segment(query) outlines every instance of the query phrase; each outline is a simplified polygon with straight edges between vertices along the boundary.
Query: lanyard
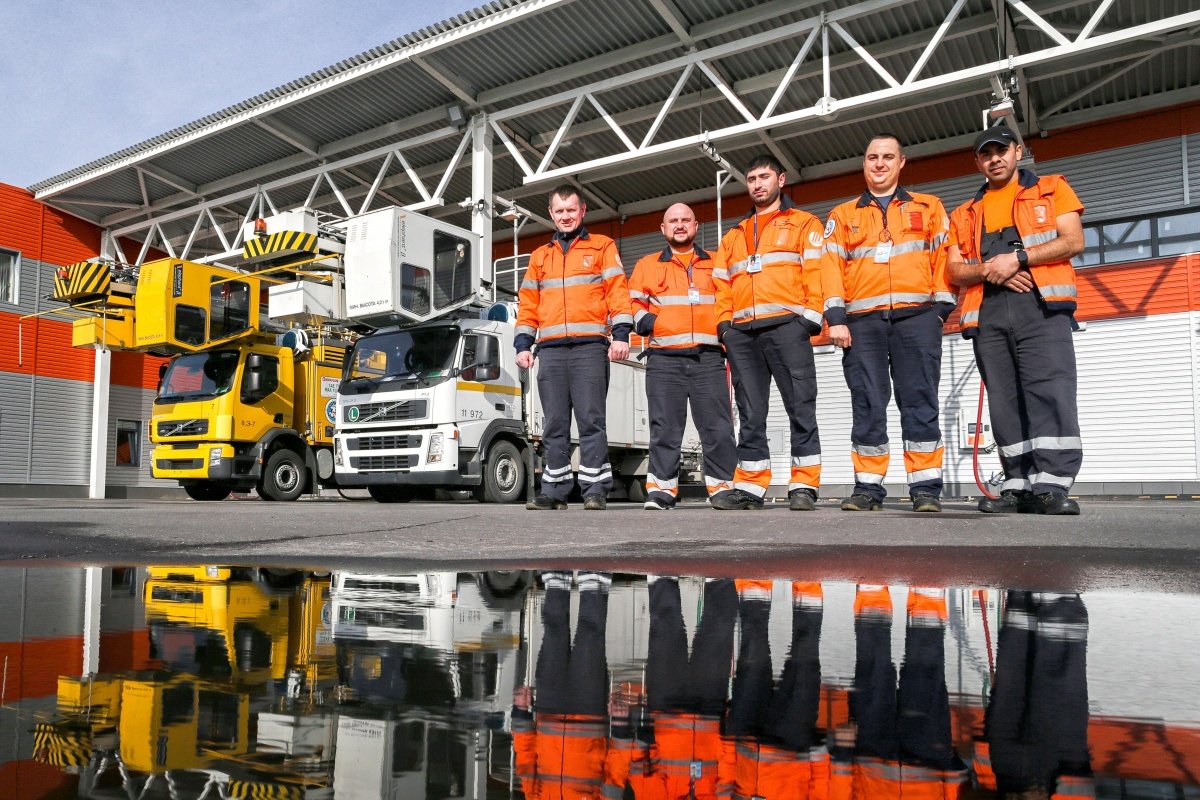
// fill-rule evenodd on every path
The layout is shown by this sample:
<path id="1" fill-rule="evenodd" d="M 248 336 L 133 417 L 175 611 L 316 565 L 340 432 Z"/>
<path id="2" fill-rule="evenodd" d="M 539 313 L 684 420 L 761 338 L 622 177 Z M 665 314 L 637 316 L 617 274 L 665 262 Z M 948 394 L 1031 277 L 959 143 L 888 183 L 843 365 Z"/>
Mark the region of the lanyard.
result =
<path id="1" fill-rule="evenodd" d="M 685 270 L 688 277 L 689 288 L 694 290 L 693 269 L 696 259 L 695 255 L 693 250 L 691 261 L 685 266 L 680 259 L 681 254 L 676 253 L 672 250 L 672 262 Z"/>
<path id="2" fill-rule="evenodd" d="M 883 231 L 880 235 L 880 240 L 884 242 L 890 242 L 893 238 L 888 226 L 888 209 L 896 200 L 894 193 L 886 207 L 880 202 L 880 198 L 873 195 L 872 198 L 874 202 L 879 208 L 881 212 L 882 218 Z"/>
<path id="3" fill-rule="evenodd" d="M 757 255 L 758 251 L 760 234 L 759 235 L 758 218 L 758 214 L 756 211 L 753 216 L 753 238 L 754 246 L 753 253 Z M 777 210 L 773 211 L 763 227 L 767 227 L 770 223 L 781 211 Z"/>

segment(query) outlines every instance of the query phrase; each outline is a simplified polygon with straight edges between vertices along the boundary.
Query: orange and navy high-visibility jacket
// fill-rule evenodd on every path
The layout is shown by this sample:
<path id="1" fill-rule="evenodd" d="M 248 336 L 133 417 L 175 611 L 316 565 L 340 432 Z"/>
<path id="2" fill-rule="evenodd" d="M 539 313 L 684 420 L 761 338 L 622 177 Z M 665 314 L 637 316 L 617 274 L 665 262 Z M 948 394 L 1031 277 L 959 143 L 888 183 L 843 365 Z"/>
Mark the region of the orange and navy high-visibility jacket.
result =
<path id="1" fill-rule="evenodd" d="M 614 240 L 606 236 L 588 233 L 582 226 L 574 235 L 556 233 L 551 242 L 536 249 L 533 253 L 520 288 L 515 342 L 517 353 L 531 349 L 535 336 L 539 347 L 578 343 L 607 341 L 610 330 L 614 340 L 627 342 L 633 321 L 627 282 Z"/>
<path id="2" fill-rule="evenodd" d="M 832 763 L 829 800 L 957 800 L 967 780 L 967 769 L 941 770 L 873 757 L 861 756 L 846 757 L 835 753 Z"/>
<path id="3" fill-rule="evenodd" d="M 741 330 L 766 329 L 798 317 L 809 331 L 815 333 L 821 330 L 823 300 L 820 265 L 824 245 L 821 222 L 813 215 L 796 207 L 785 195 L 778 211 L 758 219 L 753 211 L 725 234 L 718 250 L 713 274 L 716 286 L 718 331 L 722 334 L 728 325 Z"/>
<path id="4" fill-rule="evenodd" d="M 716 288 L 713 278 L 713 261 L 707 252 L 695 245 L 688 264 L 668 246 L 661 253 L 648 255 L 638 261 L 629 280 L 636 332 L 648 338 L 648 351 L 671 354 L 694 354 L 704 347 L 721 347 L 716 332 Z"/>
<path id="5" fill-rule="evenodd" d="M 727 771 L 721 763 L 728 753 L 719 732 L 720 721 L 715 717 L 693 713 L 669 712 L 653 712 L 651 716 L 653 727 L 653 743 L 647 743 L 619 736 L 612 739 L 605 792 L 607 800 L 619 800 L 623 795 L 624 784 L 628 782 L 639 800 L 713 800 L 730 797 L 731 785 L 722 782 Z"/>
<path id="6" fill-rule="evenodd" d="M 824 230 L 825 244 L 821 277 L 824 294 L 824 316 L 829 325 L 841 325 L 858 315 L 885 313 L 890 318 L 901 318 L 935 306 L 941 319 L 948 317 L 957 300 L 948 282 L 946 272 L 949 222 L 941 201 L 933 195 L 911 192 L 898 186 L 885 214 L 869 192 L 833 208 Z"/>
<path id="7" fill-rule="evenodd" d="M 596 800 L 604 796 L 608 743 L 606 718 L 592 715 L 530 714 L 513 711 L 512 728 L 516 775 L 520 779 L 525 797 L 531 800 L 559 800 L 563 798 L 580 798 Z"/>
<path id="8" fill-rule="evenodd" d="M 1074 194 L 1062 175 L 1038 176 L 1030 170 L 1020 169 L 1017 178 L 1019 185 L 1013 208 L 1013 221 L 1025 249 L 1054 240 L 1058 236 L 1055 194 L 1064 189 Z M 1077 304 L 1077 289 L 1074 268 L 1069 260 L 1047 264 L 1033 265 L 1029 269 L 1037 291 L 1049 310 L 1075 311 Z M 987 188 L 986 182 L 972 199 L 958 207 L 951 215 L 951 243 L 959 246 L 963 261 L 968 264 L 980 264 L 983 227 L 982 201 Z M 984 285 L 980 283 L 960 289 L 961 321 L 964 337 L 971 338 L 978 334 L 979 311 L 984 295 Z"/>
<path id="9" fill-rule="evenodd" d="M 816 747 L 806 751 L 797 751 L 749 740 L 739 739 L 730 743 L 735 749 L 732 797 L 744 800 L 754 797 L 784 800 L 828 800 L 830 789 L 830 756 L 825 747 Z"/>

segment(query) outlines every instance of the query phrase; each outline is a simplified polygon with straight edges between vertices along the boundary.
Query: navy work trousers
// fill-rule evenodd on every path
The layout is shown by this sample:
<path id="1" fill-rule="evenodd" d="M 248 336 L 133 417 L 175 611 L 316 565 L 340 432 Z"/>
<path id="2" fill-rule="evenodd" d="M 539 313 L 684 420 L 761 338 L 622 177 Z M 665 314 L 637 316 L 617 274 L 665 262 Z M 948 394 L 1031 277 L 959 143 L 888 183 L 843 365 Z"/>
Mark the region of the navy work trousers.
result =
<path id="1" fill-rule="evenodd" d="M 646 387 L 650 421 L 650 446 L 647 488 L 652 498 L 673 505 L 678 495 L 678 475 L 680 464 L 680 450 L 690 401 L 693 420 L 702 443 L 706 486 L 709 495 L 731 488 L 736 459 L 728 381 L 723 353 L 714 349 L 703 349 L 696 355 L 671 355 L 652 353 L 647 358 Z"/>
<path id="2" fill-rule="evenodd" d="M 886 319 L 881 314 L 850 318 L 851 344 L 843 353 L 843 370 L 852 398 L 852 458 L 855 463 L 856 482 L 854 491 L 882 500 L 886 494 L 883 484 L 888 465 L 889 441 L 887 430 L 887 411 L 893 388 L 900 413 L 910 493 L 926 493 L 940 496 L 943 486 L 938 394 L 942 346 L 942 322 L 932 308 L 924 312 L 898 319 Z"/>
<path id="3" fill-rule="evenodd" d="M 1001 489 L 1064 493 L 1071 488 L 1083 460 L 1077 406 L 1077 378 L 1070 313 L 1046 309 L 1035 292 L 1019 293 L 997 287 L 988 287 L 981 306 L 978 334 L 973 343 L 979 370 L 986 385 L 992 426 L 1006 478 Z"/>
<path id="4" fill-rule="evenodd" d="M 605 498 L 613 485 L 606 433 L 606 407 L 609 378 L 608 345 L 598 342 L 538 349 L 538 389 L 543 416 L 542 441 L 544 460 L 541 484 L 541 492 L 557 500 L 566 501 L 572 485 L 570 448 L 572 413 L 578 429 L 580 463 L 578 480 L 581 491 L 585 496 L 595 494 Z"/>

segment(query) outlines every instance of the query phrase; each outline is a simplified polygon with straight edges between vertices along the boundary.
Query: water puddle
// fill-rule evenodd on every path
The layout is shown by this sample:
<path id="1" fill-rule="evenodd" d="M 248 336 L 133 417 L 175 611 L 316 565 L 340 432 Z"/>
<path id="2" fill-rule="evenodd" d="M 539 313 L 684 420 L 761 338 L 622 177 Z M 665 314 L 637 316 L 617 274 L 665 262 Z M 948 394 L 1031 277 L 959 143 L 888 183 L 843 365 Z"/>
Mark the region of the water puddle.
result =
<path id="1" fill-rule="evenodd" d="M 860 800 L 1004 795 L 1015 798 L 1200 798 L 1200 595 L 1114 592 L 1054 593 L 988 587 L 907 587 L 828 582 L 522 571 L 394 573 L 300 572 L 253 567 L 160 565 L 151 567 L 2 569 L 0 632 L 0 796 L 8 798 L 368 798 L 734 798 Z"/>

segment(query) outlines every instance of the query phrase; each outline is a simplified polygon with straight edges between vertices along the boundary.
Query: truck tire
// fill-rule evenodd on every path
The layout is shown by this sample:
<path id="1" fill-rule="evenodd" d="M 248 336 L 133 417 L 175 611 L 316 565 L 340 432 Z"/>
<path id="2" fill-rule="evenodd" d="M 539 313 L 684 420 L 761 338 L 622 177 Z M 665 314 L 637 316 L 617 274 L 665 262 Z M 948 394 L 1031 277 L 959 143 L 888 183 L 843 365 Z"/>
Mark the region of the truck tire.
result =
<path id="1" fill-rule="evenodd" d="M 474 490 L 475 497 L 479 502 L 500 503 L 512 503 L 519 500 L 525 488 L 525 463 L 519 450 L 511 441 L 499 440 L 494 443 L 489 450 L 483 471 L 481 485 Z"/>
<path id="2" fill-rule="evenodd" d="M 405 486 L 371 485 L 367 487 L 369 495 L 376 501 L 382 503 L 407 503 L 413 498 L 414 494 L 412 487 Z"/>
<path id="3" fill-rule="evenodd" d="M 633 477 L 628 480 L 626 488 L 628 499 L 634 503 L 644 503 L 648 496 L 646 491 L 644 478 L 637 477 Z"/>
<path id="4" fill-rule="evenodd" d="M 278 449 L 267 460 L 258 489 L 260 494 L 272 500 L 285 501 L 295 501 L 303 492 L 306 481 L 306 471 L 303 461 L 299 455 L 289 449 Z"/>
<path id="5" fill-rule="evenodd" d="M 225 499 L 230 495 L 232 490 L 230 488 L 211 483 L 200 483 L 188 485 L 184 487 L 185 493 L 192 499 L 198 501 L 220 501 Z"/>

